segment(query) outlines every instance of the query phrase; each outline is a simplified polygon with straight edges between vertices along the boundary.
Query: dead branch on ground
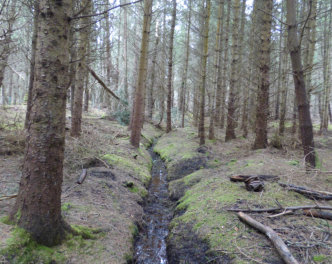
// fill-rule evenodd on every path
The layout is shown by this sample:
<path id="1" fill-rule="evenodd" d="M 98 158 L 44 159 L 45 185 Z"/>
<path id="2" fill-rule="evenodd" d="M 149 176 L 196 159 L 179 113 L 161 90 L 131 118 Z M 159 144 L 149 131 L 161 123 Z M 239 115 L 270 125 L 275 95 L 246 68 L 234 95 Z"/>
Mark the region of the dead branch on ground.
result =
<path id="1" fill-rule="evenodd" d="M 257 230 L 261 232 L 267 236 L 271 241 L 281 257 L 285 263 L 290 264 L 299 264 L 298 262 L 293 256 L 286 245 L 273 229 L 268 226 L 266 226 L 247 215 L 242 212 L 238 212 L 238 216 L 241 220 Z"/>

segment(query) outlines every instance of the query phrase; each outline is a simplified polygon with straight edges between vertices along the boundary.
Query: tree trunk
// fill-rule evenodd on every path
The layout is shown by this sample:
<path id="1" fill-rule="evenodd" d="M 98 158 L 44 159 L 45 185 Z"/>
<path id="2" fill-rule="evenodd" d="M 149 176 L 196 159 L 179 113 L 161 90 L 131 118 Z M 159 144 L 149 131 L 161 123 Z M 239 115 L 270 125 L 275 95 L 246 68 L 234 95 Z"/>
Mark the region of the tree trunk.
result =
<path id="1" fill-rule="evenodd" d="M 228 80 L 227 75 L 228 77 L 228 69 L 229 41 L 230 22 L 231 6 L 231 0 L 226 0 L 227 2 L 227 14 L 225 30 L 224 54 L 223 67 L 223 79 L 222 88 L 221 107 L 221 111 L 220 128 L 223 129 L 225 125 L 226 109 L 226 97 Z"/>
<path id="2" fill-rule="evenodd" d="M 34 79 L 35 61 L 36 50 L 37 40 L 37 31 L 39 11 L 39 1 L 35 1 L 34 6 L 34 14 L 33 27 L 33 31 L 31 49 L 30 70 L 29 81 L 28 92 L 27 107 L 25 120 L 25 124 L 24 126 L 26 130 L 28 127 L 28 123 L 31 107 L 32 95 L 32 91 Z"/>
<path id="3" fill-rule="evenodd" d="M 142 116 L 144 113 L 144 92 L 146 79 L 147 69 L 147 61 L 149 41 L 149 37 L 151 21 L 152 11 L 152 4 L 153 0 L 144 0 L 144 14 L 142 35 L 141 48 L 139 63 L 139 67 L 138 78 L 135 93 L 134 104 L 134 108 L 132 118 L 132 126 L 130 142 L 134 147 L 138 148 L 140 142 L 142 123 L 141 125 L 142 120 Z"/>
<path id="4" fill-rule="evenodd" d="M 74 104 L 73 113 L 71 121 L 71 137 L 79 137 L 81 133 L 81 128 L 83 104 L 84 81 L 87 74 L 87 71 L 85 65 L 88 48 L 90 28 L 89 25 L 91 20 L 87 17 L 88 18 L 83 18 L 80 24 L 80 28 L 79 35 L 77 56 L 79 60 L 76 71 L 75 83 Z M 90 14 L 91 10 L 91 4 L 89 4 L 88 0 L 84 0 L 80 6 L 85 7 L 82 15 Z"/>
<path id="5" fill-rule="evenodd" d="M 148 90 L 148 100 L 147 108 L 148 116 L 151 120 L 153 116 L 154 102 L 154 97 L 153 99 L 154 94 L 154 90 L 156 75 L 156 69 L 157 59 L 158 49 L 160 38 L 159 34 L 158 23 L 156 26 L 156 38 L 155 42 L 154 51 L 152 62 L 152 63 L 151 84 Z"/>
<path id="6" fill-rule="evenodd" d="M 170 37 L 169 60 L 168 63 L 168 85 L 167 106 L 167 122 L 166 133 L 169 133 L 172 129 L 171 111 L 172 107 L 172 101 L 173 95 L 172 97 L 172 92 L 173 70 L 173 54 L 174 36 L 176 20 L 176 0 L 172 0 L 173 3 L 172 20 L 171 28 Z"/>
<path id="7" fill-rule="evenodd" d="M 304 77 L 305 79 L 305 83 L 307 88 L 307 92 L 309 105 L 310 106 L 311 91 L 313 90 L 312 83 L 312 73 L 314 65 L 315 43 L 316 45 L 316 24 L 317 8 L 317 4 L 318 0 L 313 0 L 309 1 L 309 5 L 311 5 L 311 13 L 310 18 L 307 23 L 306 31 L 307 39 L 306 43 L 305 62 L 305 69 L 306 69 Z"/>
<path id="8" fill-rule="evenodd" d="M 192 0 L 189 0 L 189 8 L 188 6 L 189 12 L 188 23 L 187 28 L 186 47 L 186 55 L 184 69 L 182 77 L 181 87 L 180 94 L 180 105 L 179 110 L 180 110 L 182 114 L 181 123 L 181 127 L 184 128 L 184 123 L 186 100 L 187 81 L 188 69 L 189 62 L 190 48 L 190 36 L 191 26 L 192 4 Z"/>
<path id="9" fill-rule="evenodd" d="M 205 95 L 206 89 L 207 69 L 208 47 L 209 29 L 209 25 L 211 9 L 211 0 L 206 0 L 205 5 L 204 11 L 205 14 L 203 36 L 203 45 L 202 66 L 202 81 L 200 89 L 200 115 L 198 131 L 199 136 L 200 140 L 200 146 L 204 145 L 205 143 L 205 130 L 204 126 L 205 112 Z"/>
<path id="10" fill-rule="evenodd" d="M 312 167 L 315 167 L 315 155 L 313 134 L 313 130 L 310 113 L 310 108 L 307 99 L 306 89 L 304 80 L 302 64 L 301 59 L 301 49 L 297 33 L 296 10 L 296 2 L 293 0 L 287 0 L 287 13 L 288 35 L 288 46 L 292 63 L 294 84 L 295 85 L 296 99 L 298 108 L 299 116 L 299 123 L 301 132 L 301 136 L 304 153 L 306 164 Z"/>
<path id="11" fill-rule="evenodd" d="M 21 227 L 28 231 L 37 242 L 49 246 L 58 245 L 65 237 L 65 225 L 61 215 L 61 188 L 63 177 L 63 167 L 65 136 L 65 122 L 66 92 L 69 82 L 68 72 L 69 68 L 69 21 L 71 6 L 71 0 L 62 0 L 60 6 L 57 0 L 39 0 L 40 16 L 38 22 L 37 50 L 35 64 L 35 78 L 32 91 L 34 102 L 31 107 L 26 146 L 21 182 L 18 195 L 11 217 Z"/>
<path id="12" fill-rule="evenodd" d="M 222 30 L 222 21 L 224 13 L 224 0 L 219 1 L 217 30 L 215 46 L 214 63 L 214 72 L 213 89 L 211 93 L 211 97 L 210 108 L 211 109 L 210 114 L 209 134 L 208 138 L 211 140 L 215 138 L 214 133 L 214 124 L 215 120 L 220 120 L 221 93 L 222 92 L 221 79 L 221 64 L 222 58 L 221 60 L 222 52 L 221 54 Z M 216 98 L 215 107 L 214 104 L 214 99 Z"/>
<path id="13" fill-rule="evenodd" d="M 328 106 L 330 101 L 331 91 L 331 85 L 330 81 L 331 77 L 331 70 L 330 53 L 330 49 L 332 21 L 332 17 L 331 12 L 329 12 L 329 16 L 325 18 L 324 29 L 324 45 L 323 60 L 324 82 L 324 90 L 323 101 L 322 105 L 323 107 L 322 111 L 323 115 L 321 126 L 321 132 L 326 133 L 328 129 L 329 117 L 329 113 Z M 332 6 L 332 0 L 331 2 L 331 6 L 328 6 L 326 2 L 326 8 L 331 8 Z"/>
<path id="14" fill-rule="evenodd" d="M 255 0 L 259 2 L 260 9 L 257 18 L 259 24 L 261 25 L 260 29 L 260 54 L 259 58 L 260 78 L 260 83 L 258 91 L 258 101 L 256 113 L 256 135 L 254 144 L 252 149 L 257 149 L 266 148 L 268 144 L 267 131 L 267 126 L 269 111 L 269 90 L 270 82 L 269 80 L 271 44 L 271 34 L 272 18 L 273 0 Z"/>
<path id="15" fill-rule="evenodd" d="M 239 27 L 240 5 L 240 0 L 233 0 L 234 18 L 232 32 L 232 55 L 231 72 L 230 87 L 228 103 L 227 126 L 226 131 L 225 142 L 236 138 L 235 132 L 236 122 L 235 118 L 236 106 L 236 102 L 238 94 L 237 95 L 238 76 L 238 72 L 237 74 L 239 56 L 238 51 L 238 41 Z"/>

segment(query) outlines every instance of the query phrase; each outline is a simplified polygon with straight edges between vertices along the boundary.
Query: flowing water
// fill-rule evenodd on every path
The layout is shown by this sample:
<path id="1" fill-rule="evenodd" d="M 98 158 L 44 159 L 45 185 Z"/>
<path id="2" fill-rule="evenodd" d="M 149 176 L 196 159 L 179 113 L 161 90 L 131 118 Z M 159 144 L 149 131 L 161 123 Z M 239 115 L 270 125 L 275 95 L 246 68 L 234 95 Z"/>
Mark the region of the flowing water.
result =
<path id="1" fill-rule="evenodd" d="M 167 264 L 166 242 L 166 238 L 168 234 L 168 226 L 172 216 L 170 202 L 168 195 L 167 172 L 165 164 L 159 156 L 153 152 L 152 147 L 148 150 L 153 160 L 153 164 L 151 172 L 152 178 L 149 188 L 149 194 L 144 210 L 145 213 L 144 220 L 146 224 L 146 228 L 141 232 L 135 246 L 136 250 L 135 263 L 142 264 Z"/>

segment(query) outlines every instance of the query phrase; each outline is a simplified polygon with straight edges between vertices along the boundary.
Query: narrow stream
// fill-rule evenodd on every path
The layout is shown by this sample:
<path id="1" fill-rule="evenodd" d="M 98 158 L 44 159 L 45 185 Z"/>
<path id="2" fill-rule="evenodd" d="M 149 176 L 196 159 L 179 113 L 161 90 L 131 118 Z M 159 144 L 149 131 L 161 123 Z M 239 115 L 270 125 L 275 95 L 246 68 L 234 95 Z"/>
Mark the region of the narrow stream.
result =
<path id="1" fill-rule="evenodd" d="M 148 150 L 153 160 L 153 164 L 151 172 L 152 178 L 148 191 L 149 191 L 148 198 L 144 207 L 144 214 L 145 212 L 144 220 L 146 224 L 146 228 L 139 234 L 139 237 L 135 245 L 136 254 L 135 259 L 137 264 L 167 264 L 166 242 L 166 238 L 168 234 L 168 226 L 171 219 L 171 210 L 170 201 L 168 195 L 167 172 L 166 167 L 159 155 L 153 152 L 153 146 Z"/>

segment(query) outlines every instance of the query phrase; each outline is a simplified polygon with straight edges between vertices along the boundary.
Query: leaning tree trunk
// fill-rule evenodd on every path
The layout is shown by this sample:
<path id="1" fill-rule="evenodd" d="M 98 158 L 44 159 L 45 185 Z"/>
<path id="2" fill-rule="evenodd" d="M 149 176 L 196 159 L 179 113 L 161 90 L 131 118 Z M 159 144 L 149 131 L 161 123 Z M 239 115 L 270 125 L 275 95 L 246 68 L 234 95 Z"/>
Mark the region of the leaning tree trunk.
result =
<path id="1" fill-rule="evenodd" d="M 236 119 L 235 121 L 236 113 L 236 102 L 238 94 L 237 95 L 238 76 L 238 72 L 237 74 L 239 56 L 238 51 L 238 40 L 239 26 L 240 4 L 240 0 L 233 0 L 234 16 L 233 26 L 232 33 L 232 57 L 231 70 L 230 87 L 228 105 L 227 123 L 225 141 L 228 141 L 236 138 L 235 132 L 236 124 Z"/>
<path id="2" fill-rule="evenodd" d="M 68 11 L 71 10 L 71 0 L 62 0 L 60 5 L 58 0 L 40 0 L 40 15 L 39 19 L 37 49 L 35 65 L 35 79 L 32 91 L 34 102 L 31 107 L 29 123 L 27 134 L 25 154 L 19 192 L 11 217 L 21 227 L 28 231 L 37 242 L 49 246 L 60 243 L 65 237 L 65 225 L 61 215 L 61 188 L 63 177 L 63 167 L 65 136 L 65 122 L 66 92 L 69 82 L 68 72 L 69 68 L 69 16 Z"/>
<path id="3" fill-rule="evenodd" d="M 256 134 L 253 149 L 257 149 L 266 148 L 268 144 L 267 131 L 267 124 L 269 112 L 269 87 L 270 83 L 269 78 L 270 64 L 271 42 L 272 11 L 273 7 L 273 0 L 258 0 L 260 9 L 257 15 L 257 19 L 259 23 L 261 28 L 260 33 L 260 51 L 259 62 L 260 76 L 260 83 L 257 97 L 258 101 L 256 113 Z"/>
<path id="4" fill-rule="evenodd" d="M 205 143 L 205 135 L 204 124 L 205 112 L 204 114 L 205 106 L 205 92 L 206 88 L 207 70 L 208 47 L 209 27 L 210 15 L 211 11 L 211 0 L 206 0 L 205 15 L 204 23 L 203 38 L 203 46 L 202 67 L 202 81 L 200 89 L 200 117 L 198 131 L 199 136 L 200 140 L 200 145 L 204 145 Z"/>
<path id="5" fill-rule="evenodd" d="M 131 136 L 130 141 L 133 146 L 137 148 L 139 147 L 140 139 L 141 135 L 142 123 L 143 118 L 142 117 L 144 110 L 144 93 L 146 79 L 147 69 L 147 61 L 149 41 L 149 36 L 151 23 L 152 9 L 152 4 L 153 0 L 144 0 L 144 14 L 142 35 L 141 48 L 139 63 L 139 67 L 138 78 L 135 93 L 133 114 L 131 123 L 132 125 Z"/>
<path id="6" fill-rule="evenodd" d="M 290 54 L 293 72 L 293 76 L 295 88 L 296 98 L 298 108 L 299 118 L 299 124 L 301 133 L 301 137 L 304 153 L 306 164 L 312 167 L 315 167 L 315 155 L 313 134 L 313 130 L 310 113 L 310 108 L 307 99 L 306 89 L 304 79 L 302 63 L 301 58 L 301 48 L 300 43 L 298 39 L 297 27 L 296 14 L 296 2 L 293 0 L 287 0 L 287 13 L 288 35 L 288 46 Z"/>
<path id="7" fill-rule="evenodd" d="M 172 22 L 170 36 L 169 60 L 168 63 L 168 85 L 167 106 L 167 124 L 166 131 L 167 133 L 171 131 L 172 127 L 171 122 L 172 124 L 171 118 L 172 98 L 172 94 L 173 68 L 173 51 L 174 39 L 174 35 L 176 20 L 176 0 L 173 0 L 173 1 Z"/>

